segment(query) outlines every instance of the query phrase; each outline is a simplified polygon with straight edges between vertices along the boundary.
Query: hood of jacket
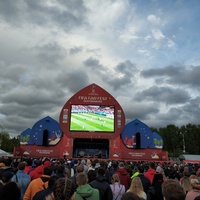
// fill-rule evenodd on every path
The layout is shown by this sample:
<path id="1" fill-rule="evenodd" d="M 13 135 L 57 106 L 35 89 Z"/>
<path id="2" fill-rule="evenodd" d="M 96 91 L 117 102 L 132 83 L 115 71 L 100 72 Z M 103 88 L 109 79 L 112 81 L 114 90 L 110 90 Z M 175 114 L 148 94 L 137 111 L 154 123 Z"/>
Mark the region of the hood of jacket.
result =
<path id="1" fill-rule="evenodd" d="M 80 195 L 81 197 L 85 197 L 86 198 L 92 196 L 92 195 L 94 191 L 92 187 L 88 184 L 84 184 L 86 185 L 79 186 L 76 190 L 76 193 Z"/>
<path id="2" fill-rule="evenodd" d="M 127 170 L 124 168 L 119 168 L 117 172 L 118 173 L 125 176 L 126 175 L 128 174 Z"/>

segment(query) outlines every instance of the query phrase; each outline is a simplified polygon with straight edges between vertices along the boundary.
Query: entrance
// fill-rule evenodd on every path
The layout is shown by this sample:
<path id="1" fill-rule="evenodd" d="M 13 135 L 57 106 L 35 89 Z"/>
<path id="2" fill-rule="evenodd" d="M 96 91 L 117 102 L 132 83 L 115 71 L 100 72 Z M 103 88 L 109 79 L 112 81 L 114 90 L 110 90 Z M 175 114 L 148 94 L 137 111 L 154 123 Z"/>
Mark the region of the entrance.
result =
<path id="1" fill-rule="evenodd" d="M 78 158 L 109 158 L 109 140 L 107 139 L 90 139 L 80 138 L 76 138 L 74 139 L 73 150 L 73 157 Z"/>

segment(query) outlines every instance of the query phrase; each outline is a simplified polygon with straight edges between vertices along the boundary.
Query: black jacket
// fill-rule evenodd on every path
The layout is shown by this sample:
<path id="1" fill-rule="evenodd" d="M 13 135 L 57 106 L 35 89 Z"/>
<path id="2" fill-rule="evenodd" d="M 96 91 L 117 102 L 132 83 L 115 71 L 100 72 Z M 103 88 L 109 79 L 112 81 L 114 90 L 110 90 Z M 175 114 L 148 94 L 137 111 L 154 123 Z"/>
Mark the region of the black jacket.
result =
<path id="1" fill-rule="evenodd" d="M 107 181 L 106 177 L 102 176 L 97 176 L 96 179 L 97 180 L 95 180 L 90 183 L 89 184 L 94 188 L 98 189 L 99 191 L 100 196 L 100 200 L 112 200 L 113 198 L 113 196 L 112 191 L 108 182 Z"/>

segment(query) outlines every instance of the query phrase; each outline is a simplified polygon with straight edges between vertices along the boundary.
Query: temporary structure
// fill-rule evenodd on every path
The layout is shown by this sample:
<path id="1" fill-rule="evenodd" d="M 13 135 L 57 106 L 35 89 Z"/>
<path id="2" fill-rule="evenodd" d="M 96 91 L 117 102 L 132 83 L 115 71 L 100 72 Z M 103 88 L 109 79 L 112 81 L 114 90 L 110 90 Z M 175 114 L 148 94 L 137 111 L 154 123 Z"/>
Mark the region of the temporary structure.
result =
<path id="1" fill-rule="evenodd" d="M 12 157 L 13 155 L 9 153 L 4 151 L 1 149 L 0 150 L 0 157 Z"/>

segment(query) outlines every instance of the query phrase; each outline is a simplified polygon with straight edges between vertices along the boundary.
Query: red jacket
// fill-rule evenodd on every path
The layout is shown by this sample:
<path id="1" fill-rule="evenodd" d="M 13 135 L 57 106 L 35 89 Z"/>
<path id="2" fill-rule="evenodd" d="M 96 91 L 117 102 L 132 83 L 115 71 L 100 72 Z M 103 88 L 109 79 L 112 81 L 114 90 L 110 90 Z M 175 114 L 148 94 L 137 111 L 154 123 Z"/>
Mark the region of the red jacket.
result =
<path id="1" fill-rule="evenodd" d="M 32 171 L 31 171 L 29 175 L 31 178 L 31 180 L 33 180 L 37 178 L 41 177 L 42 173 L 43 174 L 44 167 L 45 166 L 41 165 L 37 167 Z"/>
<path id="2" fill-rule="evenodd" d="M 119 168 L 117 172 L 114 174 L 118 174 L 120 179 L 120 184 L 124 185 L 127 192 L 128 188 L 129 189 L 131 182 L 130 174 L 129 174 L 125 168 L 121 167 L 122 168 Z"/>
<path id="3" fill-rule="evenodd" d="M 153 183 L 153 178 L 155 173 L 156 175 L 156 170 L 155 169 L 149 168 L 145 174 L 143 175 L 146 177 L 150 180 L 151 184 Z"/>

